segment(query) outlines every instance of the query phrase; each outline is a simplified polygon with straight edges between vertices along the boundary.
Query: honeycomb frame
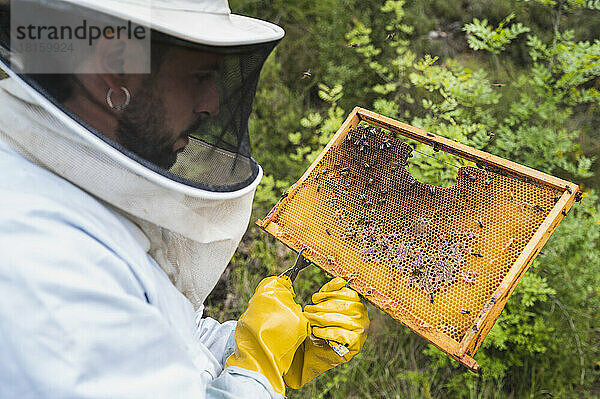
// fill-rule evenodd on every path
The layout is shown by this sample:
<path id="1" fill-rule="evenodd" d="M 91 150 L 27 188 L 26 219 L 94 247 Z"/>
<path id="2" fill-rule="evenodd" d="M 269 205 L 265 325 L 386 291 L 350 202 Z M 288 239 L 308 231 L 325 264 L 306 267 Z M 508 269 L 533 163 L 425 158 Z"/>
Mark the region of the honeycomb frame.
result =
<path id="1" fill-rule="evenodd" d="M 371 303 L 405 325 L 472 371 L 479 372 L 479 366 L 473 357 L 501 313 L 514 289 L 543 246 L 574 203 L 579 187 L 575 184 L 389 118 L 356 106 L 326 147 L 298 181 L 288 189 L 265 218 L 255 223 L 296 252 L 304 249 L 304 257 L 331 274 L 348 280 L 348 284 Z M 514 185 L 521 184 L 540 196 L 553 197 L 553 201 L 529 207 L 529 211 L 537 221 L 528 235 L 510 258 L 498 256 L 479 268 L 481 276 L 477 276 L 477 272 L 468 270 L 464 264 L 476 264 L 483 254 L 476 252 L 478 230 L 484 231 L 484 223 L 478 218 L 469 229 L 468 244 L 444 238 L 445 251 L 453 250 L 455 262 L 449 266 L 444 264 L 446 280 L 436 285 L 401 268 L 387 274 L 392 275 L 391 289 L 399 289 L 404 298 L 431 297 L 431 307 L 437 306 L 437 318 L 430 318 L 430 313 L 420 314 L 422 309 L 430 306 L 422 298 L 411 307 L 394 299 L 394 295 L 382 288 L 381 279 L 377 279 L 377 265 L 369 263 L 367 247 L 359 250 L 368 266 L 357 271 L 347 264 L 340 251 L 324 242 L 338 236 L 344 238 L 344 232 L 337 222 L 323 218 L 316 234 L 314 219 L 322 215 L 294 214 L 295 196 L 309 202 L 318 192 L 322 197 L 325 191 L 317 180 L 324 179 L 323 171 L 332 174 L 324 165 L 330 165 L 335 150 L 350 141 L 348 134 L 359 126 L 361 121 L 433 147 L 433 148 L 476 163 L 479 168 L 460 168 L 455 186 L 448 188 L 440 188 L 416 181 L 407 171 L 411 190 L 417 190 L 418 196 L 443 194 L 447 198 L 467 184 L 469 178 L 492 187 L 491 179 L 501 180 Z M 456 300 L 463 300 L 476 279 L 484 280 L 486 290 L 475 289 L 479 298 L 475 308 L 465 309 L 444 305 L 444 296 L 454 288 Z M 354 209 L 365 205 L 365 197 L 360 190 L 373 191 L 373 177 L 366 181 L 364 172 L 354 183 L 347 183 L 346 196 L 359 196 L 363 201 L 354 202 Z M 492 284 L 485 280 L 486 272 L 499 259 L 507 265 L 501 265 L 505 273 L 498 275 Z M 418 220 L 412 226 L 410 232 L 413 236 L 421 234 L 426 223 Z M 408 165 L 410 153 L 406 151 L 394 154 L 404 167 Z M 453 325 L 452 329 L 439 320 L 460 321 L 460 328 Z M 336 163 L 338 177 L 349 170 Z M 333 217 L 338 221 L 347 216 L 338 210 Z M 324 201 L 331 204 L 337 197 L 330 193 Z M 462 252 L 477 256 L 462 261 Z M 382 140 L 379 148 L 390 147 L 386 139 Z M 512 238 L 507 241 L 504 251 L 514 242 Z M 439 295 L 441 304 L 434 304 L 435 295 Z M 363 152 L 359 139 L 353 144 Z M 285 217 L 293 218 L 294 223 L 285 223 Z M 357 232 L 353 229 L 351 239 L 355 240 Z M 408 248 L 414 254 L 418 245 Z M 388 233 L 385 246 L 390 247 Z M 441 280 L 439 275 L 430 281 Z M 372 209 L 376 215 L 376 207 L 371 204 Z M 373 236 L 373 227 L 367 227 Z M 366 163 L 365 168 L 374 168 Z M 390 268 L 389 262 L 384 266 Z"/>

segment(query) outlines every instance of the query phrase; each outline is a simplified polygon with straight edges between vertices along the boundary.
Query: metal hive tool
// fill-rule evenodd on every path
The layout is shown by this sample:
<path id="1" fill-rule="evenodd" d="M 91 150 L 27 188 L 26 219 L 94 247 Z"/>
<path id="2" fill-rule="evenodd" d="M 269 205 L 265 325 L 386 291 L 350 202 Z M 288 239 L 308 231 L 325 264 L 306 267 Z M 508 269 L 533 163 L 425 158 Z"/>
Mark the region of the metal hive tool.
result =
<path id="1" fill-rule="evenodd" d="M 348 279 L 348 284 L 376 306 L 398 320 L 473 371 L 480 369 L 473 356 L 498 317 L 519 280 L 573 203 L 578 191 L 577 185 L 356 107 L 327 146 L 298 182 L 289 189 L 266 217 L 256 223 L 295 251 L 302 250 L 305 257 L 329 273 Z M 479 167 L 463 167 L 458 170 L 456 185 L 446 188 L 432 186 L 415 180 L 407 170 L 413 149 L 395 135 L 416 140 L 457 156 L 476 162 Z"/>

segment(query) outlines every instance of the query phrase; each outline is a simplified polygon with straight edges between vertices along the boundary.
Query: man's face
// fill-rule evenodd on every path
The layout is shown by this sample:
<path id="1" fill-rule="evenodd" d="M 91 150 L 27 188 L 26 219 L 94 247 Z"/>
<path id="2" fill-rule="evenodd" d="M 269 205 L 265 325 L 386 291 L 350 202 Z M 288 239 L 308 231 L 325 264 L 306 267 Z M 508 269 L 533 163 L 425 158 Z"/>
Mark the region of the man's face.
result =
<path id="1" fill-rule="evenodd" d="M 216 73 L 222 58 L 213 54 L 196 52 L 180 48 L 168 49 L 163 56 L 160 67 L 142 80 L 137 90 L 132 95 L 131 102 L 118 119 L 117 138 L 120 144 L 147 160 L 167 170 L 175 163 L 178 152 L 182 151 L 189 142 L 188 135 L 192 133 L 203 118 L 216 115 L 219 111 L 219 97 L 216 79 Z"/>

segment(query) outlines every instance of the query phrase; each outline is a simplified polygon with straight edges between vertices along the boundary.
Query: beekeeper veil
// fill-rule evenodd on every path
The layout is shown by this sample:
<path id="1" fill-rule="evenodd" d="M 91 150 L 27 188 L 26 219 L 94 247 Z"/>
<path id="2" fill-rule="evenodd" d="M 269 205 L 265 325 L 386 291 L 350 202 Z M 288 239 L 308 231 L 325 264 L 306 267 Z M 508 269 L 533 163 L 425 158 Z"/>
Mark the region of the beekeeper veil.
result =
<path id="1" fill-rule="evenodd" d="M 215 285 L 234 252 L 248 224 L 254 192 L 263 172 L 251 156 L 248 128 L 248 120 L 261 68 L 265 60 L 284 33 L 280 27 L 263 21 L 231 14 L 226 0 L 13 0 L 0 2 L 0 56 L 2 67 L 11 77 L 3 86 L 14 96 L 2 109 L 4 120 L 11 120 L 11 129 L 2 129 L 2 137 L 25 156 L 77 185 L 125 215 L 144 231 L 151 243 L 150 254 L 169 275 L 177 287 L 198 307 Z"/>

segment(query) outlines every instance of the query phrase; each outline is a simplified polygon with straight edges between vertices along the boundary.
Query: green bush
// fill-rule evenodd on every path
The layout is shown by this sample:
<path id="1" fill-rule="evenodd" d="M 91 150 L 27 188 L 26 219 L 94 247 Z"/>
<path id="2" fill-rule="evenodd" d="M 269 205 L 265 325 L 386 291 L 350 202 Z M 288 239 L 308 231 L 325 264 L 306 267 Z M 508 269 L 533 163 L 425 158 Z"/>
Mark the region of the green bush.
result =
<path id="1" fill-rule="evenodd" d="M 600 72 L 600 15 L 596 2 L 583 0 L 481 1 L 384 2 L 330 1 L 265 2 L 231 1 L 233 10 L 280 22 L 289 35 L 265 66 L 251 123 L 254 153 L 267 175 L 257 190 L 253 219 L 265 216 L 286 189 L 298 179 L 330 139 L 351 109 L 357 104 L 452 139 L 581 184 L 584 197 L 565 218 L 515 290 L 506 307 L 475 357 L 482 367 L 482 375 L 474 375 L 385 314 L 370 306 L 372 325 L 363 352 L 352 361 L 329 372 L 289 396 L 295 398 L 493 398 L 596 397 L 600 396 L 600 204 L 596 191 L 600 186 L 599 172 Z M 221 283 L 209 299 L 208 312 L 222 320 L 239 317 L 259 280 L 290 267 L 296 256 L 252 224 Z M 452 185 L 457 171 L 442 161 L 461 167 L 469 163 L 439 152 L 435 158 L 415 157 L 410 170 L 418 179 L 443 186 Z M 295 284 L 299 303 L 306 303 L 328 276 L 314 266 L 303 271 Z M 433 156 L 431 148 L 418 144 L 417 149 Z M 313 77 L 301 79 L 302 71 L 310 69 Z"/>

